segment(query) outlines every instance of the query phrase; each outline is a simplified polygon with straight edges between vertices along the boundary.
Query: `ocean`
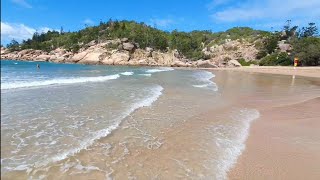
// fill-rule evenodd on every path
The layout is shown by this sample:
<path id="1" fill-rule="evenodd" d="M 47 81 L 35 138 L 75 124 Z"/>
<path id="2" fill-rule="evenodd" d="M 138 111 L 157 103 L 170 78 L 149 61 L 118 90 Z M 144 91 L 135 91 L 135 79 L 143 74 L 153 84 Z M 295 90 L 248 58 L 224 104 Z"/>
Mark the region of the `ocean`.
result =
<path id="1" fill-rule="evenodd" d="M 1 177 L 7 179 L 154 179 L 227 179 L 227 173 L 244 149 L 251 122 L 259 118 L 259 113 L 256 109 L 243 107 L 233 107 L 231 101 L 223 96 L 224 86 L 220 86 L 215 82 L 216 74 L 203 70 L 191 70 L 175 69 L 167 67 L 143 67 L 109 66 L 69 64 L 57 64 L 45 62 L 33 62 L 6 60 L 1 60 Z"/>

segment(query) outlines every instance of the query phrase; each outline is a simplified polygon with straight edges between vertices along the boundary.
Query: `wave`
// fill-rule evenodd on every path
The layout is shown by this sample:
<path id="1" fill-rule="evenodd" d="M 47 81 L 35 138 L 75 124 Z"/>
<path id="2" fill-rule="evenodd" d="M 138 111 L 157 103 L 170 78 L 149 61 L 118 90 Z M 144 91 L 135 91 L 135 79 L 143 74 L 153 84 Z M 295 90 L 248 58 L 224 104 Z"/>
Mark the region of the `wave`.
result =
<path id="1" fill-rule="evenodd" d="M 236 162 L 238 158 L 242 153 L 245 148 L 245 142 L 249 134 L 250 126 L 252 122 L 260 117 L 259 111 L 255 109 L 241 109 L 240 111 L 236 111 L 231 115 L 232 123 L 228 125 L 219 125 L 213 128 L 214 133 L 213 135 L 215 139 L 216 143 L 218 147 L 222 152 L 217 160 L 217 166 L 218 170 L 216 175 L 216 179 L 227 179 L 227 174 L 229 170 L 233 167 Z"/>
<path id="2" fill-rule="evenodd" d="M 119 74 L 123 75 L 128 76 L 135 74 L 134 73 L 134 72 L 124 72 Z"/>
<path id="3" fill-rule="evenodd" d="M 1 84 L 1 88 L 2 90 L 11 89 L 23 88 L 38 87 L 51 85 L 55 85 L 74 84 L 78 83 L 95 82 L 101 82 L 109 80 L 116 79 L 120 77 L 119 74 L 115 74 L 113 75 L 103 76 L 91 77 L 87 77 L 67 78 L 60 78 L 48 80 L 39 81 L 25 82 L 19 82 L 5 83 Z"/>
<path id="4" fill-rule="evenodd" d="M 197 80 L 203 83 L 203 84 L 192 85 L 194 86 L 192 87 L 202 88 L 206 88 L 210 89 L 214 91 L 218 91 L 218 87 L 217 84 L 210 80 L 216 76 L 210 72 L 206 71 L 202 71 L 197 73 L 196 72 L 195 76 Z"/>
<path id="5" fill-rule="evenodd" d="M 151 77 L 152 74 L 140 74 L 138 75 L 144 76 Z"/>
<path id="6" fill-rule="evenodd" d="M 34 167 L 42 167 L 47 165 L 52 162 L 55 162 L 63 160 L 78 153 L 82 150 L 87 148 L 92 145 L 95 141 L 104 137 L 107 137 L 112 131 L 117 129 L 122 121 L 122 120 L 128 116 L 136 110 L 143 107 L 151 106 L 153 102 L 154 102 L 162 95 L 163 87 L 159 85 L 155 85 L 155 86 L 151 88 L 151 90 L 152 94 L 146 98 L 135 103 L 120 116 L 116 119 L 114 124 L 104 129 L 100 130 L 96 132 L 92 135 L 83 140 L 79 147 L 72 149 L 68 150 L 61 154 L 59 154 L 48 159 L 47 161 L 35 163 Z"/>
<path id="7" fill-rule="evenodd" d="M 175 69 L 171 68 L 159 68 L 157 69 L 150 69 L 145 72 L 150 73 L 162 72 L 166 71 L 172 71 Z"/>

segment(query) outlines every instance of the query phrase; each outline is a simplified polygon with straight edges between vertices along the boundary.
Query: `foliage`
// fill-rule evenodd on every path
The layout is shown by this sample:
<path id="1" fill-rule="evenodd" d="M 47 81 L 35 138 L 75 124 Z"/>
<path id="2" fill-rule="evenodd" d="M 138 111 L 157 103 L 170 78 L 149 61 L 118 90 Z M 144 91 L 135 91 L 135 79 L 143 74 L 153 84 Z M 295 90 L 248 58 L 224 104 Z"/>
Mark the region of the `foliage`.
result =
<path id="1" fill-rule="evenodd" d="M 296 32 L 298 28 L 298 26 L 295 26 L 291 27 L 291 20 L 287 20 L 286 22 L 288 23 L 285 25 L 284 24 L 283 31 L 286 33 L 282 36 L 282 40 L 289 40 L 295 36 L 296 36 Z"/>
<path id="2" fill-rule="evenodd" d="M 305 65 L 315 65 L 320 63 L 317 60 L 319 47 L 317 43 L 319 39 L 305 39 L 318 34 L 318 30 L 314 23 L 310 23 L 308 27 L 302 28 L 300 35 L 295 37 L 297 26 L 292 27 L 289 20 L 284 28 L 286 38 L 279 33 L 274 33 L 256 30 L 248 27 L 238 27 L 232 28 L 224 32 L 220 32 L 214 33 L 209 30 L 187 32 L 183 32 L 175 30 L 171 32 L 163 31 L 150 26 L 144 23 L 140 23 L 133 21 L 119 21 L 110 19 L 106 22 L 101 21 L 99 25 L 90 27 L 88 26 L 81 30 L 73 32 L 64 32 L 62 26 L 60 31 L 49 31 L 45 33 L 34 33 L 33 37 L 20 43 L 14 40 L 7 46 L 11 51 L 27 49 L 37 49 L 49 52 L 59 47 L 74 52 L 78 52 L 80 48 L 85 48 L 89 42 L 101 43 L 107 40 L 119 38 L 127 38 L 132 42 L 136 43 L 140 48 L 151 47 L 156 50 L 165 51 L 176 49 L 187 58 L 192 60 L 205 59 L 211 58 L 202 53 L 203 48 L 225 43 L 227 39 L 251 42 L 255 44 L 260 51 L 257 56 L 257 59 L 263 59 L 262 64 L 286 64 L 288 58 L 280 55 L 280 60 L 275 60 L 274 56 L 278 55 L 276 51 L 278 41 L 284 38 L 291 43 L 295 43 L 294 48 L 295 53 L 300 57 Z M 106 48 L 116 48 L 116 45 L 111 45 Z M 266 55 L 271 53 L 270 57 Z"/>
<path id="3" fill-rule="evenodd" d="M 16 40 L 12 39 L 11 42 L 7 45 L 7 49 L 8 48 L 12 51 L 16 51 L 20 49 L 19 46 L 19 44 Z"/>
<path id="4" fill-rule="evenodd" d="M 306 27 L 303 27 L 300 33 L 300 37 L 310 37 L 318 35 L 318 29 L 316 25 L 314 24 L 316 23 L 311 23 L 307 24 L 310 26 Z"/>
<path id="5" fill-rule="evenodd" d="M 276 66 L 278 65 L 283 66 L 287 66 L 292 65 L 292 60 L 288 57 L 287 53 L 283 52 L 279 53 L 274 53 L 263 58 L 261 60 L 259 63 L 260 66 Z"/>
<path id="6" fill-rule="evenodd" d="M 320 38 L 318 37 L 304 37 L 306 38 L 301 38 L 294 41 L 293 40 L 292 46 L 293 44 L 293 54 L 297 57 L 299 58 L 301 65 L 306 66 L 304 65 L 311 66 L 315 66 L 320 65 Z"/>
<path id="7" fill-rule="evenodd" d="M 278 46 L 278 41 L 280 40 L 279 35 L 280 34 L 275 33 L 277 34 L 273 34 L 269 36 L 268 36 L 265 42 L 265 44 L 264 51 L 265 51 L 270 54 L 273 53 Z"/>
<path id="8" fill-rule="evenodd" d="M 237 61 L 243 66 L 250 66 L 251 64 L 255 64 L 256 66 L 257 62 L 255 61 L 246 61 L 246 60 L 242 58 Z"/>

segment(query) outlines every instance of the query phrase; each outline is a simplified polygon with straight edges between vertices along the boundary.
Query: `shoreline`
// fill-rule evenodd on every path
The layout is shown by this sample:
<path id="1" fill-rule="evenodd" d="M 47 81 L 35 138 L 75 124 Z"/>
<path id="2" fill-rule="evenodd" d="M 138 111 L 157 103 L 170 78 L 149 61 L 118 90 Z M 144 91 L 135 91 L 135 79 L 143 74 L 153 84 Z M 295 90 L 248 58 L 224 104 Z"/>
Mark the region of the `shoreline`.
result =
<path id="1" fill-rule="evenodd" d="M 11 59 L 0 59 L 3 60 L 15 61 L 28 62 L 43 62 L 59 64 L 78 64 L 82 65 L 113 66 L 118 66 L 139 67 L 168 67 L 176 69 L 193 70 L 224 71 L 235 71 L 239 72 L 258 73 L 270 74 L 281 75 L 288 75 L 293 76 L 294 79 L 296 75 L 297 76 L 310 77 L 316 78 L 320 78 L 320 66 L 297 67 L 295 68 L 292 66 L 253 66 L 231 67 L 220 67 L 214 68 L 192 67 L 178 67 L 163 65 L 120 65 L 94 64 L 87 64 L 62 62 L 50 61 L 31 61 L 27 60 Z"/>
<path id="2" fill-rule="evenodd" d="M 316 109 L 320 104 L 320 96 L 306 100 L 302 102 L 294 103 L 281 106 L 275 106 L 259 109 L 261 116 L 258 120 L 252 123 L 250 130 L 249 136 L 246 142 L 246 147 L 242 154 L 238 159 L 236 164 L 230 170 L 228 174 L 229 179 L 320 179 L 320 173 L 317 169 L 320 159 L 320 142 L 318 138 L 320 134 L 318 130 L 320 126 L 319 120 L 320 114 Z"/>
<path id="3" fill-rule="evenodd" d="M 246 66 L 242 66 L 244 67 L 232 68 L 219 68 L 211 69 L 214 70 L 222 71 L 220 70 L 227 71 L 235 71 L 242 72 L 255 73 L 274 74 L 281 75 L 300 76 L 309 77 L 320 78 L 320 66 L 310 67 L 297 67 L 295 68 L 291 66 L 252 66 L 254 67 Z"/>

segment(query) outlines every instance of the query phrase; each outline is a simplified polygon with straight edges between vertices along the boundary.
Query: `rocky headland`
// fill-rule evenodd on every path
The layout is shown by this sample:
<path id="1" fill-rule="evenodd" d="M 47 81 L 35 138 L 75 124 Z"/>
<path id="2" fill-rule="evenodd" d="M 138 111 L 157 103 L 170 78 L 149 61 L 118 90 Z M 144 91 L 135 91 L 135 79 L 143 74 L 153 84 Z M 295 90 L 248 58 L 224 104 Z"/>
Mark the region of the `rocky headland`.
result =
<path id="1" fill-rule="evenodd" d="M 19 51 L 9 51 L 9 49 L 2 47 L 1 50 L 1 59 L 5 59 L 27 61 L 46 61 L 58 63 L 74 63 L 100 65 L 120 65 L 143 66 L 159 66 L 182 67 L 216 68 L 219 67 L 239 67 L 242 65 L 236 60 L 243 59 L 250 61 L 255 61 L 258 52 L 258 50 L 253 43 L 245 42 L 238 40 L 234 40 L 226 39 L 224 43 L 220 45 L 215 45 L 204 47 L 202 51 L 209 58 L 205 60 L 204 59 L 194 60 L 189 60 L 175 49 L 173 50 L 161 51 L 148 47 L 143 49 L 139 48 L 139 44 L 131 42 L 126 38 L 121 39 L 107 40 L 99 43 L 92 41 L 75 53 L 62 48 L 58 48 L 49 52 L 31 49 L 26 49 Z"/>

